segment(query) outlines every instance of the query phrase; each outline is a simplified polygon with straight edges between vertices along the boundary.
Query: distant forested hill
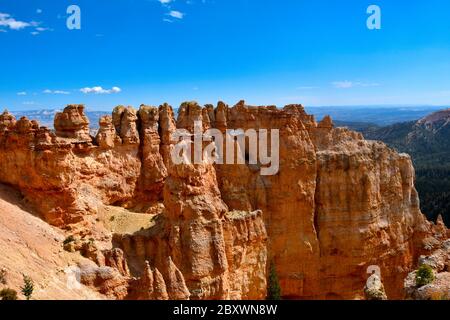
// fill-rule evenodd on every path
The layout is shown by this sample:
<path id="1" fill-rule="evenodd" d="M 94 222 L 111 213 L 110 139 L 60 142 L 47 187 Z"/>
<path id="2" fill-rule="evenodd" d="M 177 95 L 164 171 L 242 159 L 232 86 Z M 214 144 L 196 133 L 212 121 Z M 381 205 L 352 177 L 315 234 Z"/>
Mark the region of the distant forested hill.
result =
<path id="1" fill-rule="evenodd" d="M 450 224 L 450 109 L 445 109 L 431 114 L 417 121 L 400 123 L 384 127 L 379 127 L 368 124 L 364 126 L 360 124 L 353 126 L 350 122 L 347 126 L 363 133 L 366 139 L 375 140 L 380 140 L 401 152 L 409 153 L 413 159 L 417 177 L 416 186 L 420 195 L 422 212 L 431 220 L 435 221 L 440 213 L 443 217 L 448 227 Z"/>

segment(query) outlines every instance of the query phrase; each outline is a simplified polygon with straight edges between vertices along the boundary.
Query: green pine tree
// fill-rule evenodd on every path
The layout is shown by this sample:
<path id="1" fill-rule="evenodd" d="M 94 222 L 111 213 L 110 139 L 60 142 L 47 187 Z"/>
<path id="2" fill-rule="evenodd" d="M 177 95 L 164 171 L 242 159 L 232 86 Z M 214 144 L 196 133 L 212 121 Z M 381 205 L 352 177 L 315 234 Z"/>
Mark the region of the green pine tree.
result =
<path id="1" fill-rule="evenodd" d="M 24 286 L 22 288 L 21 286 L 21 291 L 24 296 L 25 296 L 27 300 L 30 300 L 33 292 L 34 290 L 34 284 L 31 278 L 25 275 L 23 275 Z"/>
<path id="2" fill-rule="evenodd" d="M 273 261 L 272 261 L 270 265 L 268 282 L 267 299 L 270 300 L 281 300 L 281 289 L 275 265 Z"/>

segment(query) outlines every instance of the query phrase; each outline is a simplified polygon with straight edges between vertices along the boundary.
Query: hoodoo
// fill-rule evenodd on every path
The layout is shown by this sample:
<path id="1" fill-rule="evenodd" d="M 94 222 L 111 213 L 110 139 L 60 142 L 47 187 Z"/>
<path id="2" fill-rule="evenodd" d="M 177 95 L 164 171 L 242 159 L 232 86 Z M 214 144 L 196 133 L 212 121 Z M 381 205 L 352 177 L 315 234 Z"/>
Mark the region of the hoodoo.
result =
<path id="1" fill-rule="evenodd" d="M 403 280 L 416 268 L 420 255 L 431 256 L 450 235 L 442 224 L 435 225 L 427 221 L 420 211 L 418 196 L 414 186 L 415 173 L 410 157 L 396 152 L 380 142 L 365 140 L 362 135 L 343 128 L 335 128 L 329 116 L 318 123 L 299 105 L 289 105 L 281 109 L 271 106 L 248 106 L 242 101 L 231 107 L 220 101 L 215 109 L 210 105 L 203 107 L 193 102 L 183 104 L 176 120 L 172 108 L 166 104 L 156 107 L 142 105 L 139 110 L 122 106 L 115 108 L 111 116 L 101 117 L 97 134 L 92 137 L 83 105 L 71 105 L 55 116 L 54 131 L 26 118 L 17 119 L 7 112 L 0 115 L 0 182 L 19 190 L 29 208 L 46 222 L 64 231 L 69 236 L 63 247 L 68 251 L 79 252 L 93 264 L 79 264 L 83 284 L 104 295 L 121 299 L 265 299 L 267 292 L 267 268 L 273 261 L 283 297 L 294 299 L 348 299 L 363 298 L 369 270 L 377 267 L 387 298 L 404 298 Z M 202 132 L 214 128 L 223 134 L 228 130 L 278 130 L 279 171 L 271 175 L 261 175 L 262 163 L 249 161 L 249 155 L 245 154 L 243 164 L 174 162 L 171 155 L 178 141 L 173 136 L 179 128 L 193 134 L 194 124 L 202 122 Z"/>

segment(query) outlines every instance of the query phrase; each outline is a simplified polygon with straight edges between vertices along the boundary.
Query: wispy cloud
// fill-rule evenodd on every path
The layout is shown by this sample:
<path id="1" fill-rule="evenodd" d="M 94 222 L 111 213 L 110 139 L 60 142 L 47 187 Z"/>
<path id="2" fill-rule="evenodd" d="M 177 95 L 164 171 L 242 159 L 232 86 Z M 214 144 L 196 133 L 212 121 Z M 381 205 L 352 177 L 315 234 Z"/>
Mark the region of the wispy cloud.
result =
<path id="1" fill-rule="evenodd" d="M 295 89 L 300 90 L 311 90 L 319 88 L 320 87 L 314 86 L 300 86 Z"/>
<path id="2" fill-rule="evenodd" d="M 87 87 L 80 89 L 81 92 L 85 94 L 107 94 L 118 93 L 122 91 L 121 88 L 115 86 L 110 89 L 105 89 L 100 86 L 96 86 L 94 87 Z"/>
<path id="3" fill-rule="evenodd" d="M 172 10 L 167 14 L 170 16 L 177 19 L 183 19 L 183 18 L 185 14 L 179 11 L 173 10 Z"/>
<path id="4" fill-rule="evenodd" d="M 24 21 L 17 20 L 7 13 L 0 13 L 0 32 L 7 32 L 7 29 L 17 31 L 22 30 L 28 28 L 33 28 L 35 29 L 29 33 L 35 36 L 45 31 L 54 31 L 50 28 L 41 26 L 41 22 L 33 21 L 28 22 Z M 40 8 L 36 11 L 38 14 L 42 12 L 42 9 L 39 13 Z"/>
<path id="5" fill-rule="evenodd" d="M 48 31 L 53 31 L 53 29 L 44 27 L 36 27 L 34 31 L 31 32 L 32 35 L 38 35 L 43 32 Z"/>
<path id="6" fill-rule="evenodd" d="M 11 14 L 4 13 L 0 13 L 0 27 L 5 27 L 10 29 L 11 30 L 20 30 L 29 27 L 37 26 L 40 24 L 34 21 L 28 22 L 17 20 L 10 15 Z"/>
<path id="7" fill-rule="evenodd" d="M 27 94 L 27 92 L 23 91 L 22 92 L 18 92 L 17 95 L 20 96 L 26 96 Z"/>
<path id="8" fill-rule="evenodd" d="M 36 14 L 37 13 L 39 14 L 43 12 L 43 10 L 39 8 L 36 10 Z"/>
<path id="9" fill-rule="evenodd" d="M 345 80 L 343 81 L 338 81 L 332 82 L 332 86 L 339 89 L 347 89 L 357 87 L 376 87 L 381 85 L 378 83 L 374 83 L 362 82 L 358 81 L 356 82 Z"/>
<path id="10" fill-rule="evenodd" d="M 350 81 L 334 81 L 336 82 L 332 82 L 333 87 L 342 89 L 345 88 L 351 88 L 355 85 L 352 84 L 354 83 Z"/>
<path id="11" fill-rule="evenodd" d="M 35 30 L 39 32 L 48 31 L 52 29 L 49 28 L 41 27 L 37 27 Z"/>
<path id="12" fill-rule="evenodd" d="M 43 93 L 48 94 L 56 94 L 69 95 L 70 93 L 71 92 L 60 90 L 53 90 L 47 89 L 43 91 Z"/>
<path id="13" fill-rule="evenodd" d="M 175 10 L 172 5 L 175 1 L 176 0 L 157 0 L 168 12 L 165 13 L 165 16 L 168 16 L 175 19 L 179 19 L 180 20 L 184 18 L 186 14 L 185 13 L 178 10 Z M 163 18 L 163 21 L 166 22 L 171 23 L 175 21 L 169 18 Z M 192 4 L 192 1 L 186 0 L 186 4 Z"/>

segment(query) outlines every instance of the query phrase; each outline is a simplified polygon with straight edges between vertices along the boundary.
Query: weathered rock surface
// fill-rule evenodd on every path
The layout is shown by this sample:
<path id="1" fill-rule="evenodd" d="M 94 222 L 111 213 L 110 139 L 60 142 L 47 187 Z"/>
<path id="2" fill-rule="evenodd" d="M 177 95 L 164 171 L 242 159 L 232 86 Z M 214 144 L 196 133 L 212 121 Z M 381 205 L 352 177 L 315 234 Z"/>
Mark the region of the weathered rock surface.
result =
<path id="1" fill-rule="evenodd" d="M 127 297 L 128 293 L 128 282 L 127 278 L 123 277 L 116 269 L 109 267 L 100 267 L 82 264 L 80 267 L 80 280 L 81 284 L 94 289 L 105 296 L 110 299 L 123 299 Z"/>
<path id="2" fill-rule="evenodd" d="M 372 274 L 368 279 L 365 287 L 364 288 L 364 293 L 367 300 L 387 300 L 387 298 L 384 287 L 378 275 L 374 274 Z"/>
<path id="3" fill-rule="evenodd" d="M 85 282 L 108 297 L 136 299 L 263 299 L 266 293 L 266 272 L 268 261 L 274 261 L 284 297 L 299 299 L 350 299 L 363 296 L 369 266 L 379 266 L 387 298 L 403 298 L 403 280 L 423 254 L 429 255 L 449 236 L 445 227 L 427 222 L 419 209 L 419 200 L 414 185 L 414 170 L 409 155 L 397 153 L 378 142 L 364 140 L 360 134 L 336 127 L 328 116 L 318 123 L 299 105 L 289 105 L 283 108 L 247 106 L 242 100 L 232 108 L 220 101 L 215 109 L 210 105 L 203 108 L 194 102 L 182 104 L 176 122 L 171 106 L 164 104 L 158 108 L 144 105 L 137 111 L 131 107 L 117 106 L 111 116 L 102 117 L 96 139 L 91 138 L 83 106 L 69 106 L 55 117 L 55 133 L 26 118 L 17 120 L 7 112 L 0 115 L 0 181 L 18 188 L 43 219 L 51 224 L 101 240 L 106 250 L 85 247 L 85 252 L 99 266 L 86 273 Z M 174 164 L 170 155 L 176 142 L 172 135 L 177 128 L 193 130 L 195 121 L 202 121 L 203 129 L 216 128 L 223 132 L 228 129 L 279 129 L 280 167 L 275 175 L 261 176 L 262 163 L 233 165 L 203 163 L 197 164 Z M 104 206 L 119 206 L 134 212 L 151 215 L 152 225 L 130 234 L 115 234 L 111 245 L 109 235 L 97 218 Z"/>
<path id="4" fill-rule="evenodd" d="M 168 300 L 169 298 L 165 281 L 161 273 L 156 269 L 151 268 L 148 262 L 146 262 L 145 268 L 143 273 L 139 279 L 135 280 L 132 284 L 128 298 L 135 300 Z"/>
<path id="5" fill-rule="evenodd" d="M 158 108 L 149 106 L 142 105 L 139 110 L 140 126 L 140 135 L 142 159 L 142 171 L 141 180 L 142 190 L 158 199 L 162 196 L 162 190 L 164 186 L 164 182 L 167 175 L 167 170 L 163 160 L 163 157 L 160 151 L 161 140 L 159 134 L 159 112 Z"/>
<path id="6" fill-rule="evenodd" d="M 427 285 L 420 287 L 417 286 L 415 280 L 415 271 L 406 277 L 405 283 L 406 299 L 423 300 L 450 300 L 450 272 L 445 272 L 437 273 L 433 282 Z"/>
<path id="7" fill-rule="evenodd" d="M 0 289 L 9 288 L 16 290 L 19 294 L 19 299 L 25 299 L 20 292 L 20 288 L 23 284 L 23 274 L 31 277 L 34 283 L 34 291 L 31 300 L 75 300 L 98 299 L 104 298 L 101 294 L 84 285 L 74 286 L 68 286 L 67 266 L 75 266 L 79 263 L 88 263 L 89 261 L 78 254 L 63 251 L 64 232 L 53 227 L 26 211 L 26 208 L 19 193 L 11 188 L 0 184 L 0 271 L 5 269 L 5 284 L 0 282 Z"/>
<path id="8" fill-rule="evenodd" d="M 115 148 L 115 146 L 119 146 L 122 142 L 121 138 L 119 137 L 113 124 L 112 116 L 102 116 L 99 121 L 99 129 L 96 138 L 96 142 L 100 148 L 106 149 L 106 150 Z"/>
<path id="9" fill-rule="evenodd" d="M 427 256 L 424 255 L 420 256 L 418 266 L 425 265 L 430 266 L 434 273 L 434 280 L 429 284 L 422 286 L 418 286 L 416 282 L 416 270 L 408 274 L 404 283 L 405 296 L 409 299 L 422 300 L 450 300 L 450 240 L 446 240 L 436 248 L 434 252 Z"/>
<path id="10" fill-rule="evenodd" d="M 68 105 L 62 113 L 57 113 L 55 116 L 54 126 L 56 131 L 57 136 L 68 138 L 74 138 L 74 139 L 90 141 L 91 139 L 89 132 L 89 119 L 85 116 L 84 111 L 84 105 Z"/>

